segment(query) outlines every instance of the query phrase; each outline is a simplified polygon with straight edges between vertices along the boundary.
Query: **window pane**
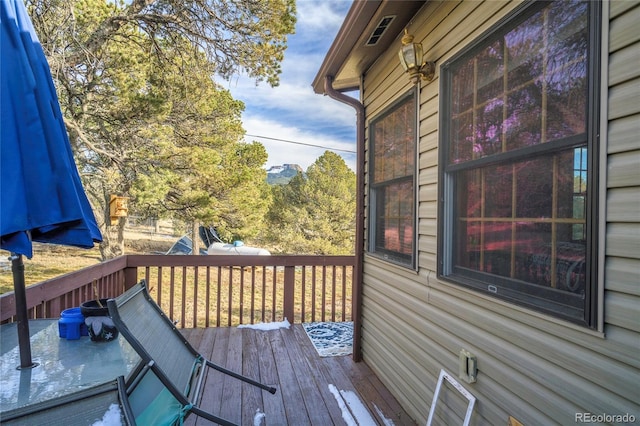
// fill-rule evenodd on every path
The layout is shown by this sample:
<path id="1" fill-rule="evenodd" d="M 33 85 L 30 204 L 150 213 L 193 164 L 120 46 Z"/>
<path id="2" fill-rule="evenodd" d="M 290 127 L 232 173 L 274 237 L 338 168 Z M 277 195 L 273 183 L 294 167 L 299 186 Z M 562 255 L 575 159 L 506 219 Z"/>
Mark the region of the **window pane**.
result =
<path id="1" fill-rule="evenodd" d="M 576 187 L 581 188 L 586 184 L 576 182 L 582 172 L 577 166 L 582 164 L 583 147 L 502 166 L 493 166 L 460 172 L 456 182 L 459 211 L 454 231 L 456 251 L 454 265 L 472 270 L 523 281 L 532 284 L 573 292 L 584 291 L 584 263 L 586 248 L 583 229 L 585 225 L 583 195 L 574 193 Z"/>
<path id="2" fill-rule="evenodd" d="M 374 150 L 373 184 L 412 175 L 415 167 L 415 146 L 416 142 L 415 129 L 415 104 L 413 97 L 409 99 L 397 107 L 387 115 L 372 125 L 372 131 Z"/>
<path id="3" fill-rule="evenodd" d="M 460 115 L 452 120 L 452 143 L 450 146 L 450 153 L 449 153 L 452 163 L 456 163 L 473 159 L 474 142 L 473 133 L 473 116 L 471 112 L 468 112 Z"/>
<path id="4" fill-rule="evenodd" d="M 509 119 L 507 125 L 507 150 L 511 150 L 539 144 L 542 139 L 542 121 L 543 113 L 542 101 L 539 91 L 532 83 L 508 94 L 508 115 Z"/>
<path id="5" fill-rule="evenodd" d="M 516 217 L 523 218 L 528 218 L 547 219 L 552 217 L 554 168 L 554 157 L 550 156 L 546 156 L 538 159 L 519 163 L 514 166 L 517 175 L 516 184 Z M 568 182 L 564 182 L 565 187 Z"/>
<path id="6" fill-rule="evenodd" d="M 439 246 L 444 253 L 438 263 L 439 276 L 498 298 L 594 327 L 596 323 L 596 265 L 587 262 L 597 251 L 597 236 L 588 225 L 597 210 L 596 188 L 590 188 L 592 170 L 588 156 L 597 154 L 597 126 L 588 126 L 591 118 L 598 124 L 600 83 L 598 58 L 589 54 L 598 48 L 600 32 L 591 26 L 591 17 L 600 18 L 601 2 L 566 0 L 551 2 L 530 2 L 486 33 L 467 49 L 442 66 L 442 152 L 446 155 L 440 187 L 445 203 L 441 210 L 446 217 L 439 223 Z"/>
<path id="7" fill-rule="evenodd" d="M 587 179 L 587 148 L 575 148 L 573 158 L 573 189 L 571 209 L 571 213 L 570 217 L 578 219 L 582 219 L 586 218 Z M 573 224 L 572 229 L 572 240 L 582 240 L 586 239 L 585 224 Z"/>
<path id="8" fill-rule="evenodd" d="M 483 170 L 484 179 L 482 183 L 484 190 L 484 216 L 495 217 L 493 218 L 504 217 L 511 217 L 513 214 L 513 166 L 499 166 L 497 167 L 490 167 Z"/>
<path id="9" fill-rule="evenodd" d="M 483 104 L 476 109 L 477 121 L 474 127 L 475 131 L 474 158 L 480 158 L 499 153 L 503 151 L 503 137 L 504 105 L 504 99 L 502 97 L 489 99 Z"/>
<path id="10" fill-rule="evenodd" d="M 474 92 L 474 74 L 475 76 L 474 67 L 475 60 L 471 59 L 458 65 L 452 82 L 453 102 L 451 106 L 453 116 L 469 112 L 473 106 Z"/>
<path id="11" fill-rule="evenodd" d="M 507 84 L 508 90 L 512 91 L 524 87 L 530 87 L 535 84 L 538 77 L 543 74 L 544 51 L 545 47 L 543 33 L 544 35 L 544 25 L 543 12 L 539 12 L 526 20 L 521 24 L 505 35 L 505 46 L 507 50 L 506 56 L 508 65 Z M 539 95 L 539 84 L 537 88 Z"/>
<path id="12" fill-rule="evenodd" d="M 503 40 L 498 40 L 488 46 L 476 55 L 477 67 L 477 104 L 481 105 L 496 98 L 502 98 L 504 94 L 504 49 Z"/>
<path id="13" fill-rule="evenodd" d="M 516 225 L 515 230 L 517 241 L 514 253 L 514 278 L 542 286 L 546 286 L 551 287 L 550 267 L 552 262 L 552 244 L 550 244 L 552 237 L 552 225 L 545 223 L 531 223 L 521 222 Z"/>
<path id="14" fill-rule="evenodd" d="M 549 51 L 547 55 L 545 81 L 547 100 L 547 119 L 546 140 L 550 141 L 573 135 L 583 134 L 586 130 L 587 74 L 588 37 L 587 24 L 587 3 L 572 3 L 558 2 L 553 4 L 549 13 Z"/>
<path id="15" fill-rule="evenodd" d="M 586 133 L 586 124 L 588 37 L 588 6 L 586 2 L 564 1 L 554 3 L 533 15 L 512 29 L 452 67 L 451 110 L 451 136 L 449 154 L 450 165 Z"/>
<path id="16" fill-rule="evenodd" d="M 413 186 L 412 182 L 402 182 L 388 185 L 378 191 L 378 204 L 376 210 L 378 214 L 376 218 L 376 248 L 391 251 L 406 255 L 411 255 L 413 251 Z"/>
<path id="17" fill-rule="evenodd" d="M 472 159 L 473 146 L 474 142 L 473 133 L 473 119 L 474 79 L 474 60 L 469 60 L 459 66 L 456 73 L 453 78 L 452 87 L 453 97 L 452 108 L 452 141 L 449 154 L 451 162 L 455 163 Z"/>
<path id="18" fill-rule="evenodd" d="M 378 253 L 385 258 L 404 264 L 412 264 L 414 257 L 415 192 L 414 183 L 417 138 L 416 133 L 416 96 L 409 96 L 401 102 L 392 107 L 382 116 L 371 124 L 371 200 L 375 200 L 370 206 L 370 221 L 372 232 L 369 249 L 374 253 Z"/>
<path id="19" fill-rule="evenodd" d="M 572 239 L 572 226 L 567 224 L 558 225 L 558 233 L 559 237 L 556 247 L 556 257 L 555 284 L 556 288 L 574 293 L 581 294 L 585 294 L 586 274 L 586 245 L 584 241 L 577 241 Z"/>

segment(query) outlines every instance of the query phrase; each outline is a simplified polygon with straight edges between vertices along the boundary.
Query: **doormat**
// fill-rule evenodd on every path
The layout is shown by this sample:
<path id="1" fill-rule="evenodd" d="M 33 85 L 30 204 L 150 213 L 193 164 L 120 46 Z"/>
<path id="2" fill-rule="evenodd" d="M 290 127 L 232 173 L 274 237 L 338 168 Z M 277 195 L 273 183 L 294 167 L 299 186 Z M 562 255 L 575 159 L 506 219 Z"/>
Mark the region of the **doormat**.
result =
<path id="1" fill-rule="evenodd" d="M 348 355 L 352 353 L 353 327 L 353 322 L 315 322 L 311 323 L 303 323 L 302 325 L 318 353 L 321 357 L 338 356 Z"/>

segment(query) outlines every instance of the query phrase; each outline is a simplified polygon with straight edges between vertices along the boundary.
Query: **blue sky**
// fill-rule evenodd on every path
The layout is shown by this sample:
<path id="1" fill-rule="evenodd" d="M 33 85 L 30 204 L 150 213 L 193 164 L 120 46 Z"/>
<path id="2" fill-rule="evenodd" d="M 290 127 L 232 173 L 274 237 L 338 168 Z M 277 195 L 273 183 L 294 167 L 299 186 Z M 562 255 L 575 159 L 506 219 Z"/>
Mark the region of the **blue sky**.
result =
<path id="1" fill-rule="evenodd" d="M 242 118 L 244 128 L 247 134 L 265 137 L 246 136 L 245 141 L 257 140 L 265 146 L 269 155 L 266 167 L 288 163 L 299 164 L 305 171 L 326 149 L 271 140 L 266 138 L 281 139 L 342 150 L 355 151 L 355 129 L 356 115 L 354 109 L 330 98 L 314 93 L 311 84 L 351 5 L 351 0 L 298 0 L 296 32 L 288 38 L 288 45 L 282 67 L 279 86 L 274 88 L 265 83 L 258 83 L 241 75 L 220 83 L 229 90 L 235 98 L 244 102 L 245 108 Z M 355 170 L 355 153 L 334 151 L 344 158 L 348 166 Z"/>

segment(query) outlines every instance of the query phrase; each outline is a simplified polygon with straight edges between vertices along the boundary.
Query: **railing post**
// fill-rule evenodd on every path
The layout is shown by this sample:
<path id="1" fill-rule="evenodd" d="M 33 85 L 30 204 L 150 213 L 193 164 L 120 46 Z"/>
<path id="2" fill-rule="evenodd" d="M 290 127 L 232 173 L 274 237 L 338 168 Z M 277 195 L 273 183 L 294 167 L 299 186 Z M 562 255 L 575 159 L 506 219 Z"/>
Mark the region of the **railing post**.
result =
<path id="1" fill-rule="evenodd" d="M 295 266 L 285 266 L 284 279 L 284 292 L 283 299 L 284 316 L 292 325 L 294 322 L 294 309 L 295 287 Z"/>
<path id="2" fill-rule="evenodd" d="M 130 267 L 127 265 L 128 266 L 124 268 L 124 291 L 128 290 L 136 284 L 138 280 L 137 278 L 138 276 L 138 268 L 136 267 Z"/>

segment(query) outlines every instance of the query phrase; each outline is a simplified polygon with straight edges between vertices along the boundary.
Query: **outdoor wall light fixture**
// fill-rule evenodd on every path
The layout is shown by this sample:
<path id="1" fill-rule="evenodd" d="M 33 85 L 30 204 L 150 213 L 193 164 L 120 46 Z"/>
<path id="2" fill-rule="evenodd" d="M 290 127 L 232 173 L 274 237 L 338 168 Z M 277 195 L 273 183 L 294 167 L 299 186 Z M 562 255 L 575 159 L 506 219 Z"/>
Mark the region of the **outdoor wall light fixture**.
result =
<path id="1" fill-rule="evenodd" d="M 435 62 L 423 62 L 423 49 L 421 43 L 413 43 L 414 36 L 408 33 L 406 28 L 402 40 L 402 46 L 398 53 L 399 55 L 400 62 L 405 71 L 408 73 L 413 84 L 417 84 L 420 80 L 430 81 L 433 79 L 435 72 Z"/>

